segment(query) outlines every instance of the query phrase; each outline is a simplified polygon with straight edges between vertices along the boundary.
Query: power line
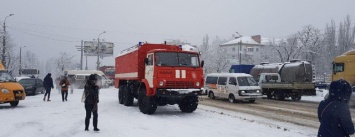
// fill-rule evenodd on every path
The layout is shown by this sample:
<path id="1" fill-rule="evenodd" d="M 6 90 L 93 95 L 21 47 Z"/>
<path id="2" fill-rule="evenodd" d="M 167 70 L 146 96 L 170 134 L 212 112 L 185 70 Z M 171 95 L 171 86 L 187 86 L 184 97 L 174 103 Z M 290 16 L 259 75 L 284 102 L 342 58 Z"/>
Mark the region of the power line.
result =
<path id="1" fill-rule="evenodd" d="M 74 41 L 66 40 L 51 38 L 47 37 L 34 34 L 19 30 L 18 29 L 10 28 L 11 29 L 22 33 L 34 36 L 39 37 L 45 39 L 53 40 L 57 41 L 68 42 L 81 42 L 79 41 Z"/>
<path id="2" fill-rule="evenodd" d="M 202 36 L 196 36 L 182 35 L 166 34 L 151 33 L 137 32 L 125 32 L 114 30 L 108 30 L 110 33 L 114 33 L 129 34 L 147 35 L 166 36 L 183 37 L 199 37 L 199 38 Z M 103 31 L 100 29 L 84 28 L 69 27 L 63 26 L 44 25 L 42 24 L 25 23 L 20 22 L 14 22 L 16 23 L 32 25 L 37 26 L 41 26 L 55 28 L 60 28 L 73 29 L 82 30 L 99 31 Z M 108 29 L 104 29 L 106 30 Z"/>
<path id="3" fill-rule="evenodd" d="M 74 37 L 61 35 L 53 34 L 42 32 L 37 31 L 33 30 L 20 28 L 12 27 L 7 26 L 8 28 L 20 30 L 24 31 L 24 30 L 33 32 L 42 34 L 54 36 L 61 37 L 69 38 L 74 39 L 80 40 L 83 38 L 78 38 Z"/>

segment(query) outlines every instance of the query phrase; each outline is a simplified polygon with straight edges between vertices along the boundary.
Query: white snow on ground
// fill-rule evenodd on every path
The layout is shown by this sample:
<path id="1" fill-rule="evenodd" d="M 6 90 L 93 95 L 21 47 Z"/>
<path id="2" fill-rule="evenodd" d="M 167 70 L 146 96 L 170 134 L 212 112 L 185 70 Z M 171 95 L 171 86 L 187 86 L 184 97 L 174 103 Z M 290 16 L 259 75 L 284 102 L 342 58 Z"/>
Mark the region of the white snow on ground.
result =
<path id="1" fill-rule="evenodd" d="M 0 104 L 0 130 L 1 128 L 0 137 L 67 137 L 85 137 L 90 136 L 113 137 L 183 137 L 196 137 L 200 136 L 207 137 L 227 137 L 231 136 L 246 137 L 273 137 L 277 136 L 288 137 L 301 137 L 316 136 L 317 130 L 286 123 L 271 120 L 251 115 L 200 105 L 196 111 L 192 113 L 181 113 L 177 105 L 159 106 L 155 114 L 151 115 L 142 114 L 139 110 L 135 99 L 134 106 L 128 107 L 119 104 L 117 98 L 117 89 L 113 88 L 100 90 L 99 115 L 98 127 L 102 130 L 99 132 L 94 132 L 91 123 L 89 132 L 84 131 L 84 124 L 85 112 L 84 105 L 81 101 L 82 90 L 78 89 L 74 89 L 74 94 L 69 94 L 67 102 L 62 102 L 60 94 L 56 91 L 52 90 L 51 102 L 43 102 L 43 93 L 35 96 L 28 96 L 25 101 L 21 101 L 18 107 L 13 108 L 8 104 Z"/>
<path id="2" fill-rule="evenodd" d="M 320 102 L 320 101 L 324 100 L 324 98 L 328 92 L 328 90 L 322 89 L 317 89 L 316 92 L 317 95 L 315 96 L 302 96 L 302 99 L 301 100 L 316 102 Z"/>

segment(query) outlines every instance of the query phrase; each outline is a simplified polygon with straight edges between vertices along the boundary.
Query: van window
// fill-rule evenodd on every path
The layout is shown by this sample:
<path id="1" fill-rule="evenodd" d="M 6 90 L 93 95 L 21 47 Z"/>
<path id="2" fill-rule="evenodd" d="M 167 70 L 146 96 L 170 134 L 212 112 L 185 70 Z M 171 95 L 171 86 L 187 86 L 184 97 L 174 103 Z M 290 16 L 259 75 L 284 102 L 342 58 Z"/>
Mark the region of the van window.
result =
<path id="1" fill-rule="evenodd" d="M 230 77 L 229 79 L 229 83 L 230 85 L 234 85 L 238 82 L 236 82 L 236 78 L 234 77 Z"/>
<path id="2" fill-rule="evenodd" d="M 217 81 L 218 77 L 207 77 L 206 80 L 206 84 L 217 84 Z"/>
<path id="3" fill-rule="evenodd" d="M 238 84 L 241 86 L 258 86 L 257 82 L 251 77 L 238 77 L 237 80 L 238 80 Z"/>
<path id="4" fill-rule="evenodd" d="M 227 79 L 227 77 L 219 77 L 218 81 L 218 85 L 226 85 Z"/>

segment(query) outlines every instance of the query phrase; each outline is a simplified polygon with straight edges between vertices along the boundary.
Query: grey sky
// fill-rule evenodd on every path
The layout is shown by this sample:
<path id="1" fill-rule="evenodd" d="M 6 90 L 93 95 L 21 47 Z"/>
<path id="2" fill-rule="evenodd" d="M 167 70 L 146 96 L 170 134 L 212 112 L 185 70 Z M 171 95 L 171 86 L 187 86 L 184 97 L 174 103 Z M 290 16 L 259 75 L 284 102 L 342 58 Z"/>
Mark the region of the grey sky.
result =
<path id="1" fill-rule="evenodd" d="M 129 47 L 141 41 L 146 41 L 152 43 L 161 43 L 165 40 L 173 39 L 177 39 L 199 45 L 202 43 L 202 37 L 207 34 L 212 37 L 217 35 L 221 38 L 230 38 L 236 31 L 245 36 L 250 35 L 259 34 L 263 37 L 279 37 L 286 36 L 301 30 L 303 26 L 310 24 L 320 29 L 324 29 L 326 23 L 330 22 L 331 19 L 335 20 L 337 24 L 344 19 L 349 14 L 355 24 L 355 1 L 351 0 L 261 0 L 79 0 L 0 0 L 0 20 L 2 24 L 5 17 L 11 13 L 16 14 L 7 19 L 6 23 L 9 27 L 7 30 L 17 46 L 17 50 L 21 46 L 28 46 L 23 50 L 29 50 L 35 53 L 43 60 L 47 58 L 58 56 L 60 51 L 65 51 L 72 55 L 76 55 L 77 60 L 80 60 L 80 53 L 75 49 L 74 45 L 80 45 L 80 40 L 89 40 L 96 39 L 101 32 L 105 30 L 107 34 L 103 34 L 99 37 L 115 44 L 115 56 L 122 50 Z M 89 68 L 94 69 L 96 65 L 96 57 L 89 57 Z M 103 65 L 114 65 L 114 57 L 110 57 L 103 60 Z"/>

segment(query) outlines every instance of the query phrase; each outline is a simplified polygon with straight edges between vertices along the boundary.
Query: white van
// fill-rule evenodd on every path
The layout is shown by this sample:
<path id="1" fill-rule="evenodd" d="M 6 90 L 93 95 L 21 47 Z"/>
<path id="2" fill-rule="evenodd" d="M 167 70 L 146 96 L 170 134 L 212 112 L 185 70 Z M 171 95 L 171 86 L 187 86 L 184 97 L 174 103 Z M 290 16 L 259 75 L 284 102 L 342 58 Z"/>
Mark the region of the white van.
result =
<path id="1" fill-rule="evenodd" d="M 258 85 L 258 84 L 250 74 L 240 73 L 210 73 L 212 74 L 207 74 L 205 81 L 204 89 L 208 96 L 209 97 L 213 99 L 216 97 L 224 98 L 228 98 L 230 102 L 234 103 L 238 100 L 246 100 L 250 102 L 255 102 L 256 98 L 261 98 L 262 96 L 261 88 Z"/>

